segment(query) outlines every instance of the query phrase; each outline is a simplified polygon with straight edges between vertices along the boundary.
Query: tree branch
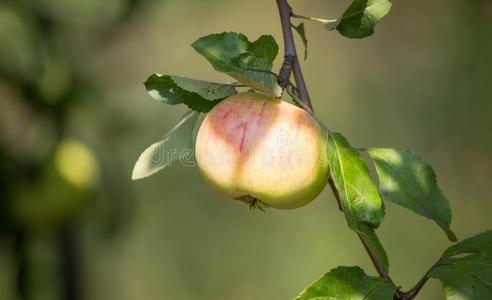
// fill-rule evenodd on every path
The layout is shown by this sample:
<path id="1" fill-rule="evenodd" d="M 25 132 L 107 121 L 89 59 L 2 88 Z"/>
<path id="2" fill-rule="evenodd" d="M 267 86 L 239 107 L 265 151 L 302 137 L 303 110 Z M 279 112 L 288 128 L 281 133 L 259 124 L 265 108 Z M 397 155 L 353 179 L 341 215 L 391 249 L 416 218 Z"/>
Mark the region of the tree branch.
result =
<path id="1" fill-rule="evenodd" d="M 415 285 L 415 286 L 408 291 L 406 292 L 400 291 L 398 292 L 399 300 L 410 300 L 415 298 L 418 294 L 422 288 L 427 282 L 429 278 L 429 273 L 436 267 L 437 263 L 435 263 L 422 277 Z"/>
<path id="2" fill-rule="evenodd" d="M 293 15 L 292 9 L 286 0 L 277 0 L 277 3 L 280 15 L 284 42 L 284 61 L 281 69 L 279 73 L 279 78 L 278 80 L 280 85 L 290 82 L 290 77 L 292 71 L 293 72 L 300 100 L 312 111 L 313 111 L 310 99 L 297 56 L 291 25 L 290 19 Z M 384 278 L 388 278 L 380 264 L 375 258 L 376 256 L 370 249 L 360 235 L 359 236 L 363 244 L 377 271 Z M 332 179 L 330 177 L 329 182 L 330 186 L 337 201 L 339 209 L 343 211 L 339 194 Z"/>
<path id="3" fill-rule="evenodd" d="M 290 80 L 291 73 L 293 73 L 299 94 L 299 97 L 308 108 L 313 111 L 311 102 L 304 79 L 297 55 L 290 19 L 293 14 L 292 9 L 286 0 L 277 0 L 284 41 L 284 61 L 279 74 L 279 85 L 283 88 L 287 87 Z"/>
<path id="4" fill-rule="evenodd" d="M 427 275 L 423 277 L 422 278 L 417 284 L 416 284 L 414 288 L 407 292 L 398 292 L 399 300 L 411 300 L 415 298 L 418 294 L 422 288 L 426 283 L 428 281 L 429 277 Z"/>
<path id="5" fill-rule="evenodd" d="M 298 15 L 294 14 L 291 7 L 286 0 L 276 0 L 280 16 L 284 43 L 284 60 L 281 68 L 279 72 L 278 81 L 280 86 L 285 90 L 289 85 L 292 72 L 297 86 L 298 95 L 304 106 L 313 111 L 312 105 L 298 58 L 294 40 L 290 21 L 292 17 L 301 17 Z M 361 241 L 375 268 L 380 276 L 388 281 L 393 282 L 377 259 L 377 255 L 368 247 L 367 242 L 362 235 L 358 234 Z M 398 290 L 395 299 L 404 300 L 410 300 L 416 297 L 420 290 L 428 280 L 428 271 L 423 277 L 412 289 L 407 292 L 403 292 Z M 341 199 L 338 191 L 331 177 L 328 182 L 337 201 L 339 210 L 343 211 Z"/>

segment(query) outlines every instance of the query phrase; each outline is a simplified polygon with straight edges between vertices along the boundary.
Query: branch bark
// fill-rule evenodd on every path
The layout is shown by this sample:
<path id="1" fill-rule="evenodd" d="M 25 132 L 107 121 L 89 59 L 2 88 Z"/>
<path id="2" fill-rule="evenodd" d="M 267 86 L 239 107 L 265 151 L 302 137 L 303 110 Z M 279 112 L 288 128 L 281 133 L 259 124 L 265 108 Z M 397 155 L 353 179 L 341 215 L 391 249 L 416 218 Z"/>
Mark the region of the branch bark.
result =
<path id="1" fill-rule="evenodd" d="M 289 84 L 291 72 L 293 73 L 297 88 L 299 92 L 299 97 L 308 108 L 313 111 L 312 105 L 305 81 L 302 72 L 298 58 L 296 49 L 290 20 L 293 14 L 292 9 L 286 0 L 277 0 L 277 3 L 280 15 L 280 19 L 282 28 L 284 43 L 284 61 L 281 69 L 279 73 L 279 83 L 282 88 L 284 88 Z"/>
<path id="2" fill-rule="evenodd" d="M 419 280 L 413 288 L 406 292 L 400 291 L 399 290 L 398 296 L 399 296 L 398 300 L 411 300 L 415 298 L 423 287 L 427 282 L 429 278 L 429 274 L 434 267 L 436 265 L 433 265 L 430 270 L 425 273 L 423 277 Z"/>

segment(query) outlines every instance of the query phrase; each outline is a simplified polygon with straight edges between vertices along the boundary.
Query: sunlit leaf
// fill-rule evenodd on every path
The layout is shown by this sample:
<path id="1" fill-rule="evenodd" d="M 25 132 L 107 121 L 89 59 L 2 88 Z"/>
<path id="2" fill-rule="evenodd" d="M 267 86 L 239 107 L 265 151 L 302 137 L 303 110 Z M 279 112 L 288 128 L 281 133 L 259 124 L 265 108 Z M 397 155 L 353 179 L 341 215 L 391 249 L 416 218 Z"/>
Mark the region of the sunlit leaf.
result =
<path id="1" fill-rule="evenodd" d="M 381 300 L 392 300 L 397 288 L 392 283 L 385 281 L 384 278 L 367 276 L 361 268 L 354 266 L 352 267 L 337 267 L 313 283 L 300 294 L 295 300 Z"/>
<path id="2" fill-rule="evenodd" d="M 173 129 L 164 136 L 163 140 L 153 144 L 145 150 L 139 157 L 134 167 L 132 174 L 132 179 L 135 180 L 144 178 L 149 176 L 168 166 L 172 163 L 182 158 L 187 158 L 193 152 L 193 140 L 192 136 L 194 127 L 199 114 L 193 111 L 188 111 Z"/>
<path id="3" fill-rule="evenodd" d="M 407 151 L 396 150 L 396 149 L 374 148 L 368 150 L 370 157 L 374 160 L 380 183 L 379 189 L 383 199 L 387 200 L 404 207 L 418 214 L 435 221 L 446 233 L 448 237 L 451 241 L 456 241 L 456 235 L 450 230 L 451 218 L 451 212 L 448 201 L 438 187 L 435 174 L 431 166 L 421 158 Z"/>
<path id="4" fill-rule="evenodd" d="M 144 84 L 148 92 L 154 99 L 171 105 L 180 104 L 184 104 L 193 110 L 201 112 L 207 112 L 222 99 L 236 93 L 235 88 L 229 85 L 203 81 L 177 76 L 153 74 L 146 80 Z"/>
<path id="5" fill-rule="evenodd" d="M 328 135 L 328 160 L 330 167 L 331 176 L 340 195 L 343 209 L 350 226 L 352 216 L 355 221 L 369 224 L 370 226 L 377 227 L 382 221 L 384 217 L 384 206 L 377 189 L 370 176 L 368 168 L 358 152 L 350 146 L 347 140 L 341 133 L 331 132 Z"/>
<path id="6" fill-rule="evenodd" d="M 339 133 L 333 132 L 328 133 L 328 160 L 330 167 L 331 176 L 338 192 L 345 217 L 350 228 L 358 233 L 366 246 L 377 256 L 373 257 L 386 273 L 389 268 L 389 262 L 385 251 L 374 230 L 382 221 L 384 217 L 384 206 L 377 189 L 375 185 L 370 177 L 368 168 L 358 152 L 352 148 L 344 136 Z"/>
<path id="7" fill-rule="evenodd" d="M 336 23 L 332 22 L 325 25 L 328 30 L 336 29 L 344 36 L 350 38 L 362 38 L 367 37 L 373 34 L 374 28 L 379 21 L 390 11 L 392 4 L 389 0 L 354 0 Z"/>
<path id="8" fill-rule="evenodd" d="M 279 97 L 281 93 L 281 89 L 277 83 L 277 78 L 271 72 L 273 61 L 277 55 L 279 47 L 272 36 L 264 35 L 259 38 L 254 42 L 250 42 L 242 33 L 226 32 L 219 34 L 214 34 L 200 38 L 193 43 L 192 47 L 207 59 L 217 71 L 225 73 L 248 86 L 268 94 Z"/>

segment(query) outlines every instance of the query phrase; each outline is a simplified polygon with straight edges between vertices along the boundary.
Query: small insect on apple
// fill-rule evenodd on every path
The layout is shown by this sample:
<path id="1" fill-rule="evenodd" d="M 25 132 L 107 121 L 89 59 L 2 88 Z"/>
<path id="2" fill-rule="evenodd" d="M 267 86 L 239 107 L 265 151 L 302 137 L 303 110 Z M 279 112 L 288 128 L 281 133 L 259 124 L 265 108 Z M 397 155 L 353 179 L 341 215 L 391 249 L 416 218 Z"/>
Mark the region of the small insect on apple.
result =
<path id="1" fill-rule="evenodd" d="M 198 166 L 203 177 L 218 191 L 234 199 L 244 201 L 252 207 L 271 207 L 283 209 L 292 209 L 306 205 L 318 196 L 327 183 L 329 172 L 326 149 L 326 133 L 313 116 L 308 112 L 285 101 L 255 92 L 246 92 L 231 96 L 219 103 L 207 114 L 198 132 L 195 149 Z"/>

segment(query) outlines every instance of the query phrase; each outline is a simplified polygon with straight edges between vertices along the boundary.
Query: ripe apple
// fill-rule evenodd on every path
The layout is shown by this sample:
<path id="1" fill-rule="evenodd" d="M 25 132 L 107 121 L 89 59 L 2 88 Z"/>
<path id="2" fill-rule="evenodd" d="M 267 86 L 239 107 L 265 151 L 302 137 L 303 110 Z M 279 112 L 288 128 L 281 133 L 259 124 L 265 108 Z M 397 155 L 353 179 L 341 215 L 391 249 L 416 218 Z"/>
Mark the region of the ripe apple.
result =
<path id="1" fill-rule="evenodd" d="M 326 133 L 310 113 L 285 101 L 254 92 L 246 92 L 231 96 L 216 105 L 206 116 L 198 132 L 195 149 L 198 167 L 203 177 L 218 191 L 232 198 L 249 203 L 253 207 L 263 208 L 267 206 L 284 209 L 298 208 L 305 205 L 317 197 L 326 184 L 328 177 L 328 170 Z"/>

